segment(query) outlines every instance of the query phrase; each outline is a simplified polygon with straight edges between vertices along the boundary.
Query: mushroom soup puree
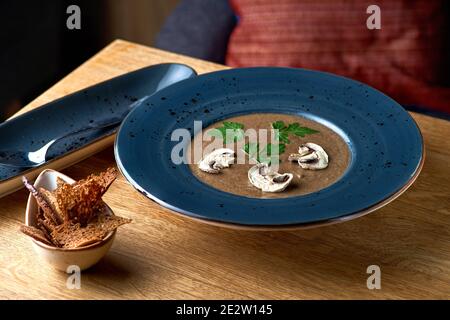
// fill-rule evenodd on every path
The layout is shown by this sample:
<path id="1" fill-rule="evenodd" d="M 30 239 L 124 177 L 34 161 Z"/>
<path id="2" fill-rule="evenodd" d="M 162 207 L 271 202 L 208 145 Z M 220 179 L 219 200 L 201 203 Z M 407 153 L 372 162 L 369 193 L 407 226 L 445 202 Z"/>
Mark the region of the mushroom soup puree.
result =
<path id="1" fill-rule="evenodd" d="M 248 170 L 255 165 L 248 162 L 248 157 L 241 147 L 247 141 L 235 144 L 234 149 L 236 158 L 245 156 L 246 164 L 239 164 L 235 163 L 215 174 L 208 173 L 200 170 L 197 163 L 189 164 L 192 173 L 202 182 L 212 187 L 228 193 L 255 198 L 282 198 L 303 195 L 321 190 L 336 182 L 345 172 L 349 164 L 351 155 L 346 143 L 336 132 L 317 122 L 298 116 L 283 114 L 251 114 L 230 118 L 211 125 L 203 130 L 204 133 L 210 129 L 221 127 L 224 121 L 238 123 L 244 125 L 243 130 L 252 129 L 266 129 L 270 135 L 271 124 L 277 121 L 282 121 L 287 125 L 297 123 L 302 127 L 306 127 L 318 131 L 317 133 L 308 134 L 303 137 L 289 134 L 289 143 L 285 144 L 285 151 L 279 155 L 280 162 L 278 171 L 280 174 L 293 173 L 293 179 L 284 191 L 275 193 L 261 191 L 250 183 L 248 177 Z M 320 145 L 325 150 L 329 158 L 328 167 L 322 170 L 306 170 L 301 168 L 297 161 L 288 161 L 289 154 L 298 153 L 299 146 L 310 142 Z M 203 150 L 214 141 L 202 141 Z M 194 147 L 192 142 L 188 152 L 188 158 L 192 155 Z M 202 139 L 201 134 L 197 134 L 194 139 Z M 266 142 L 271 142 L 269 135 Z"/>

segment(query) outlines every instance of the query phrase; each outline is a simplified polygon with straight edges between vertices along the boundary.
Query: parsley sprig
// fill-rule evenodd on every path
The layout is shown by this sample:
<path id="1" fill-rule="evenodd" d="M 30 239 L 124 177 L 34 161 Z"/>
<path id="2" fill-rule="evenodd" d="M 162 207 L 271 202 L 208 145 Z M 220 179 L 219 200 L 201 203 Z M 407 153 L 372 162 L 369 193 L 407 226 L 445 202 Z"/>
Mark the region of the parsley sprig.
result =
<path id="1" fill-rule="evenodd" d="M 271 160 L 274 156 L 278 156 L 285 152 L 286 144 L 290 144 L 289 136 L 290 134 L 296 136 L 303 137 L 310 134 L 318 133 L 319 131 L 306 127 L 301 127 L 298 123 L 294 123 L 287 125 L 282 121 L 276 121 L 271 124 L 272 129 L 276 130 L 275 134 L 276 134 L 275 138 L 278 142 L 278 144 L 273 144 L 271 143 L 267 144 L 265 148 L 261 149 L 258 143 L 247 143 L 244 147 L 244 151 L 252 158 L 261 163 L 265 162 L 266 163 L 270 164 Z"/>
<path id="2" fill-rule="evenodd" d="M 319 131 L 306 127 L 302 127 L 297 123 L 293 123 L 286 126 L 284 122 L 282 121 L 277 121 L 272 123 L 272 128 L 276 130 L 277 130 L 275 138 L 282 143 L 289 144 L 290 142 L 289 138 L 289 134 L 296 135 L 294 136 L 304 137 L 307 135 L 311 134 L 318 133 Z"/>
<path id="3" fill-rule="evenodd" d="M 276 121 L 271 124 L 272 129 L 276 130 L 275 140 L 279 142 L 276 144 L 269 143 L 261 149 L 259 143 L 246 143 L 243 149 L 250 157 L 261 163 L 266 163 L 270 164 L 272 159 L 285 152 L 286 144 L 290 144 L 289 135 L 293 135 L 301 137 L 311 134 L 318 133 L 319 131 L 306 127 L 302 127 L 298 123 L 294 123 L 287 125 L 282 121 Z M 208 134 L 215 137 L 223 139 L 224 143 L 241 141 L 244 137 L 244 125 L 236 122 L 224 121 L 221 126 L 208 131 Z"/>

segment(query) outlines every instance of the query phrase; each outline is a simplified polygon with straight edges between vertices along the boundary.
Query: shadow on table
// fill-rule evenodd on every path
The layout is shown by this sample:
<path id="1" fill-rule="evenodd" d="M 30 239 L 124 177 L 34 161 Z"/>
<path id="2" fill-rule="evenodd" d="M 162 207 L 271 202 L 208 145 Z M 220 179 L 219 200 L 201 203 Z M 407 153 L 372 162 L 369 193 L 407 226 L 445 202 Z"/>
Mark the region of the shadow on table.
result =
<path id="1" fill-rule="evenodd" d="M 118 257 L 110 252 L 106 256 L 95 265 L 87 270 L 83 271 L 83 274 L 90 275 L 94 275 L 99 281 L 103 278 L 108 278 L 109 280 L 111 274 L 114 274 L 114 276 L 124 280 L 131 276 L 132 272 L 129 270 L 129 266 L 126 265 L 120 257 Z"/>

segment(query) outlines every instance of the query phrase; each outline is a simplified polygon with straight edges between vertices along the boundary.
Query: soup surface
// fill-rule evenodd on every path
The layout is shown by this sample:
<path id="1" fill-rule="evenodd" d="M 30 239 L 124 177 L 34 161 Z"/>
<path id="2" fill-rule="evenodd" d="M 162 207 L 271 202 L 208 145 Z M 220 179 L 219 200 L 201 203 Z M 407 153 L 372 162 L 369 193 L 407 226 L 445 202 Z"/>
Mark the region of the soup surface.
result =
<path id="1" fill-rule="evenodd" d="M 292 173 L 294 177 L 291 183 L 283 192 L 275 193 L 263 192 L 252 185 L 248 179 L 248 171 L 254 164 L 250 164 L 241 146 L 247 141 L 236 144 L 234 149 L 238 156 L 246 157 L 245 164 L 234 164 L 227 168 L 222 169 L 219 174 L 212 174 L 201 171 L 195 162 L 189 165 L 195 177 L 214 188 L 233 194 L 255 198 L 282 198 L 303 195 L 323 189 L 337 181 L 344 173 L 350 161 L 350 153 L 347 145 L 339 135 L 324 125 L 302 117 L 283 114 L 248 114 L 227 119 L 214 124 L 203 130 L 204 134 L 209 129 L 221 127 L 224 121 L 235 122 L 244 125 L 244 130 L 250 129 L 268 129 L 267 139 L 270 143 L 270 133 L 271 123 L 282 120 L 286 125 L 296 123 L 303 127 L 307 127 L 320 132 L 301 137 L 294 135 L 289 135 L 290 144 L 286 144 L 285 152 L 280 154 L 279 173 Z M 298 146 L 308 142 L 312 142 L 322 146 L 329 156 L 329 164 L 327 168 L 322 170 L 304 170 L 295 162 L 288 161 L 289 154 L 298 152 Z M 193 158 L 195 143 L 191 143 L 187 156 Z M 201 143 L 204 149 L 213 142 L 203 139 Z M 194 139 L 202 139 L 201 134 L 197 134 Z"/>

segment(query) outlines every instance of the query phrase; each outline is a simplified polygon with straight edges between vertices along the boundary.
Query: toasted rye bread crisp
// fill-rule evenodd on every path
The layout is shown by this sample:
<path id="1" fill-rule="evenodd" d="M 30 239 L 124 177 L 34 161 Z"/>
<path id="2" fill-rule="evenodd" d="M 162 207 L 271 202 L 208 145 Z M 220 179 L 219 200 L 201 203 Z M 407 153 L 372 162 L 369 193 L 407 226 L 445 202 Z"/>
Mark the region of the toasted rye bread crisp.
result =
<path id="1" fill-rule="evenodd" d="M 57 188 L 52 192 L 41 188 L 37 190 L 23 178 L 24 183 L 36 199 L 39 207 L 36 219 L 36 228 L 23 226 L 22 232 L 40 241 L 57 247 L 72 248 L 77 248 L 85 246 L 101 241 L 112 231 L 121 225 L 131 222 L 132 220 L 106 214 L 105 205 L 101 198 L 117 176 L 117 169 L 111 168 L 98 175 L 92 175 L 73 184 L 68 183 L 57 177 Z"/>
<path id="2" fill-rule="evenodd" d="M 31 226 L 21 225 L 20 230 L 20 231 L 36 240 L 48 245 L 54 245 L 50 241 L 41 230 Z"/>
<path id="3" fill-rule="evenodd" d="M 57 220 L 56 226 L 64 222 L 65 218 L 64 213 L 60 208 L 58 205 L 57 199 L 54 193 L 45 189 L 41 187 L 38 191 L 49 205 L 51 208 L 53 213 Z"/>
<path id="4" fill-rule="evenodd" d="M 51 234 L 53 238 L 65 248 L 77 248 L 91 244 L 102 240 L 112 231 L 116 229 L 121 225 L 131 222 L 131 219 L 122 218 L 122 217 L 102 215 L 84 227 L 81 227 L 79 223 L 73 224 L 74 223 L 60 225 Z"/>
<path id="5" fill-rule="evenodd" d="M 34 198 L 35 198 L 38 205 L 42 210 L 42 212 L 46 219 L 48 219 L 52 224 L 57 225 L 61 223 L 62 221 L 61 217 L 58 215 L 54 208 L 49 201 L 45 198 L 41 192 L 36 189 L 33 185 L 29 183 L 26 177 L 22 177 L 22 180 L 25 186 L 30 192 Z"/>
<path id="6" fill-rule="evenodd" d="M 59 188 L 64 185 L 68 184 L 68 183 L 58 176 L 56 179 L 57 187 L 58 188 Z"/>
<path id="7" fill-rule="evenodd" d="M 47 239 L 52 242 L 51 240 L 51 236 L 47 228 L 47 226 L 49 225 L 45 224 L 44 220 L 40 219 L 38 219 L 36 226 L 36 227 L 42 231 Z"/>
<path id="8" fill-rule="evenodd" d="M 72 185 L 73 187 L 77 188 L 79 187 L 88 189 L 90 184 L 94 183 L 100 186 L 102 195 L 104 194 L 112 183 L 116 179 L 118 174 L 117 170 L 113 167 L 111 167 L 97 175 L 93 174 L 90 175 L 84 179 L 78 181 Z"/>
<path id="9" fill-rule="evenodd" d="M 101 198 L 106 191 L 117 176 L 117 170 L 113 168 L 110 168 L 99 175 L 90 175 L 85 179 L 79 181 L 72 185 L 68 184 L 62 184 L 56 189 L 54 193 L 57 200 L 58 206 L 65 216 L 65 220 L 69 220 L 76 223 L 80 223 L 84 227 L 95 214 L 101 201 Z"/>
<path id="10" fill-rule="evenodd" d="M 74 187 L 67 185 L 62 187 L 56 191 L 57 199 L 59 207 L 63 210 L 67 220 L 77 223 L 78 221 L 83 226 L 87 224 L 89 220 L 93 217 L 96 212 L 96 208 L 101 200 L 101 196 L 103 195 L 101 186 L 95 182 L 89 184 L 85 184 Z"/>
<path id="11" fill-rule="evenodd" d="M 53 232 L 56 226 L 49 223 L 47 219 L 38 218 L 37 221 L 37 226 L 42 230 L 50 237 L 47 238 L 51 239 L 51 232 Z M 44 230 L 45 228 L 45 232 Z"/>

